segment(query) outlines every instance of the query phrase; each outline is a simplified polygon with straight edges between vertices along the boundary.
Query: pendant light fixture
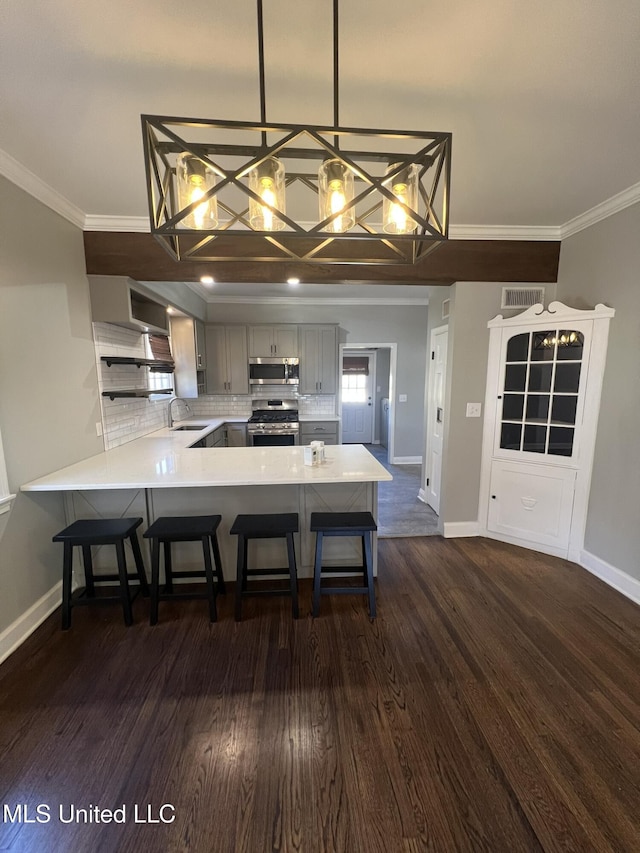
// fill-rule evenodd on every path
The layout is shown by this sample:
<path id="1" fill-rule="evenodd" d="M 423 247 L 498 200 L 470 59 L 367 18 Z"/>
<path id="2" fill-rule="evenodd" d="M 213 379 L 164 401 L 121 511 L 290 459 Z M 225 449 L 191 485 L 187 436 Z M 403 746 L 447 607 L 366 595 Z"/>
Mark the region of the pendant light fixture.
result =
<path id="1" fill-rule="evenodd" d="M 209 191 L 214 189 L 216 181 L 216 175 L 212 168 L 195 156 L 188 152 L 183 152 L 176 158 L 176 181 L 178 196 L 178 204 L 181 209 L 191 208 L 194 203 L 198 204 L 181 222 L 181 227 L 197 230 L 205 230 L 214 228 L 218 225 L 217 208 L 217 199 L 215 195 L 206 195 Z"/>
<path id="2" fill-rule="evenodd" d="M 265 161 L 249 172 L 249 188 L 257 197 L 249 197 L 249 221 L 252 229 L 256 231 L 278 231 L 285 227 L 285 222 L 277 215 L 278 211 L 285 214 L 285 170 L 281 161 L 275 157 L 268 157 Z"/>
<path id="3" fill-rule="evenodd" d="M 260 118 L 258 123 L 142 115 L 145 168 L 152 234 L 176 261 L 289 261 L 350 264 L 416 264 L 448 238 L 451 167 L 451 133 L 343 127 L 339 119 L 339 0 L 333 0 L 333 124 L 329 126 L 267 122 L 262 0 L 257 0 L 257 15 Z M 296 217 L 286 212 L 295 209 Z"/>
<path id="4" fill-rule="evenodd" d="M 354 176 L 352 171 L 336 157 L 324 161 L 319 170 L 318 177 L 319 220 L 329 220 L 325 230 L 335 233 L 344 233 L 353 228 L 355 221 L 353 207 L 346 206 L 354 200 Z"/>
<path id="5" fill-rule="evenodd" d="M 417 224 L 411 215 L 411 211 L 417 209 L 418 199 L 418 167 L 414 164 L 398 170 L 398 164 L 393 164 L 387 171 L 394 174 L 389 183 L 394 199 L 385 196 L 383 204 L 383 229 L 390 234 L 409 234 L 416 230 Z"/>

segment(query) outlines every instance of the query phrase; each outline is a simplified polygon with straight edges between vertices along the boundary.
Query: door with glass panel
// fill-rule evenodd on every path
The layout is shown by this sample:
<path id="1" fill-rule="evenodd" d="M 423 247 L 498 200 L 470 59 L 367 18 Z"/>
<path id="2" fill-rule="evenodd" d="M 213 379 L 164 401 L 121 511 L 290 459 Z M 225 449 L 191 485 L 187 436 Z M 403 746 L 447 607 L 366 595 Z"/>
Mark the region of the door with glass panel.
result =
<path id="1" fill-rule="evenodd" d="M 373 442 L 373 388 L 375 353 L 361 350 L 350 352 L 344 351 L 341 378 L 342 408 L 342 444 L 357 443 L 368 444 Z"/>
<path id="2" fill-rule="evenodd" d="M 589 329 L 576 323 L 569 327 L 550 327 L 539 330 L 526 330 L 510 329 L 503 334 L 503 359 L 494 450 L 496 456 L 569 464 L 578 458 L 581 420 L 590 344 Z"/>

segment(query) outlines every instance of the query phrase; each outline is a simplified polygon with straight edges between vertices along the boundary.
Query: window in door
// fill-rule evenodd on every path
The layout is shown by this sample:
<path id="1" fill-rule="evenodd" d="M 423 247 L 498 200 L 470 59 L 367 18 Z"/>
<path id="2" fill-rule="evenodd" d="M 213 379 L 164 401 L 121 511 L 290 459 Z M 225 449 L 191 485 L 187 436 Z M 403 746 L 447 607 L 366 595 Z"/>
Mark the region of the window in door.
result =
<path id="1" fill-rule="evenodd" d="M 569 329 L 551 329 L 513 335 L 507 342 L 500 428 L 500 449 L 537 453 L 545 455 L 570 457 L 573 453 L 584 337 L 581 332 Z"/>

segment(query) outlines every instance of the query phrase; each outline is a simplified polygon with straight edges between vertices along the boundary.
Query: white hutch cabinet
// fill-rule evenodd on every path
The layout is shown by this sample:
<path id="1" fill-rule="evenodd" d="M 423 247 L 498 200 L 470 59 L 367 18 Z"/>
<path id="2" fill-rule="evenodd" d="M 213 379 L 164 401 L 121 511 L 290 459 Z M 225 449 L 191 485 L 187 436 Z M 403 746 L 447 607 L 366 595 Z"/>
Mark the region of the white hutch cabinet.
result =
<path id="1" fill-rule="evenodd" d="M 559 302 L 551 302 L 547 311 L 539 304 L 514 317 L 504 319 L 501 314 L 489 322 L 490 337 L 484 426 L 479 521 L 481 534 L 578 561 L 583 544 L 593 456 L 610 320 L 615 310 L 599 304 L 594 310 L 575 310 Z"/>

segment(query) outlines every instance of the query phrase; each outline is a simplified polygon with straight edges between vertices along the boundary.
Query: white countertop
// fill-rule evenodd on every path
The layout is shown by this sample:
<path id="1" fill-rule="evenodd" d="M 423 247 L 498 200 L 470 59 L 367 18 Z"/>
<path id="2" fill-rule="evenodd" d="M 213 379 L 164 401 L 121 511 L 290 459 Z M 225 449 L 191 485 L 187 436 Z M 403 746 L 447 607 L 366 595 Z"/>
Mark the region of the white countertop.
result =
<path id="1" fill-rule="evenodd" d="M 202 425 L 202 431 L 181 431 L 165 428 L 111 450 L 99 454 L 23 485 L 22 491 L 51 491 L 150 488 L 175 488 L 186 487 L 309 484 L 387 481 L 394 478 L 362 445 L 334 445 L 325 447 L 326 461 L 318 466 L 304 466 L 303 447 L 265 447 L 193 448 L 189 446 L 208 432 L 225 423 L 246 422 L 245 418 L 221 417 L 178 422 L 175 426 L 187 423 Z"/>

